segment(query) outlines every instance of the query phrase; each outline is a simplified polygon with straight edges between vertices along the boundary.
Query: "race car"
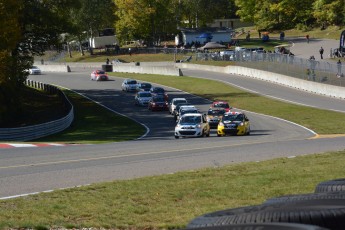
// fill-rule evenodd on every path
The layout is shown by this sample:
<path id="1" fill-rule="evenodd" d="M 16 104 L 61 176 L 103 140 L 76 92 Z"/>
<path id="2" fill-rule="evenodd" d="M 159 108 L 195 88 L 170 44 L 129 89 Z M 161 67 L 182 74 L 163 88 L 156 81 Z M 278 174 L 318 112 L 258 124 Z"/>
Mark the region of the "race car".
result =
<path id="1" fill-rule="evenodd" d="M 217 130 L 217 136 L 234 135 L 250 135 L 250 123 L 248 117 L 242 112 L 228 112 L 223 115 L 223 116 L 218 125 Z"/>
<path id="2" fill-rule="evenodd" d="M 106 72 L 102 70 L 95 70 L 91 72 L 90 77 L 91 75 L 91 80 L 102 81 L 106 81 L 108 80 L 108 76 Z"/>
<path id="3" fill-rule="evenodd" d="M 232 108 L 229 104 L 228 102 L 224 101 L 214 101 L 211 105 L 210 109 L 211 108 L 221 108 L 225 109 L 226 112 L 229 112 Z"/>
<path id="4" fill-rule="evenodd" d="M 209 137 L 210 135 L 210 128 L 206 118 L 203 114 L 197 113 L 187 113 L 185 114 L 179 118 L 178 122 L 175 127 L 175 131 L 174 134 L 176 139 L 180 138 L 181 137 L 205 137 L 203 136 Z"/>
<path id="5" fill-rule="evenodd" d="M 207 113 L 207 119 L 210 125 L 210 128 L 213 129 L 217 129 L 219 121 L 220 121 L 225 112 L 225 109 L 223 108 L 210 108 Z"/>

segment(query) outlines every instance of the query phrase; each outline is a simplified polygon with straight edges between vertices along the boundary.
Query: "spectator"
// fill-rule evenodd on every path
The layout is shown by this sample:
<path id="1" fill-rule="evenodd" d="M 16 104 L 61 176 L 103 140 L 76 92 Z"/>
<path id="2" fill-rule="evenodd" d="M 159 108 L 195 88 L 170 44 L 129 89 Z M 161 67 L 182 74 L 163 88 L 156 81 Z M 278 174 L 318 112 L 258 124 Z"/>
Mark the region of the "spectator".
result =
<path id="1" fill-rule="evenodd" d="M 309 34 L 306 35 L 307 43 L 309 43 Z"/>
<path id="2" fill-rule="evenodd" d="M 106 64 L 108 65 L 110 62 L 109 58 L 106 59 Z"/>
<path id="3" fill-rule="evenodd" d="M 282 31 L 280 34 L 280 40 L 283 41 L 285 37 L 285 33 Z"/>
<path id="4" fill-rule="evenodd" d="M 338 71 L 337 75 L 340 76 L 341 76 L 341 72 L 342 64 L 340 60 L 340 58 L 337 63 L 337 69 L 338 69 L 337 73 Z"/>
<path id="5" fill-rule="evenodd" d="M 322 46 L 319 51 L 321 59 L 323 59 L 323 56 L 324 50 Z"/>

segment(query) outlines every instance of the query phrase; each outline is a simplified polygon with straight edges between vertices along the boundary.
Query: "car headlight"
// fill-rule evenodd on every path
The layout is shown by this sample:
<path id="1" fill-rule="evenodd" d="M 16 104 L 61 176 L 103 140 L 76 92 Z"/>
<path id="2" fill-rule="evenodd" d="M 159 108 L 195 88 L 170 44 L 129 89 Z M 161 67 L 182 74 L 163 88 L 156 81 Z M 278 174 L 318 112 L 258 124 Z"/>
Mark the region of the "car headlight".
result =
<path id="1" fill-rule="evenodd" d="M 201 124 L 197 124 L 196 127 L 197 128 L 201 128 Z"/>
<path id="2" fill-rule="evenodd" d="M 219 122 L 218 125 L 219 126 L 220 126 L 224 127 L 224 123 L 223 122 Z"/>
<path id="3" fill-rule="evenodd" d="M 244 123 L 242 122 L 237 126 L 244 126 Z"/>

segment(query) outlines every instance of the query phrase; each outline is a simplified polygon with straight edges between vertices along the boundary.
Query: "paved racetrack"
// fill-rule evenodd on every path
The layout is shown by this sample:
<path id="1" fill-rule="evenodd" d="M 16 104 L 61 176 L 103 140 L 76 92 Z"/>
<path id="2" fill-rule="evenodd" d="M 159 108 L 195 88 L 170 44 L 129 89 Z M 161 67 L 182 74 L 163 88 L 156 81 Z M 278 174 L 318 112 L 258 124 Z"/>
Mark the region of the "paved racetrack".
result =
<path id="1" fill-rule="evenodd" d="M 134 119 L 148 127 L 150 131 L 147 136 L 139 140 L 119 143 L 58 147 L 0 149 L 0 197 L 5 197 L 93 183 L 118 179 L 127 179 L 145 176 L 195 169 L 202 167 L 218 167 L 226 164 L 249 161 L 257 161 L 280 157 L 286 157 L 304 154 L 318 153 L 330 150 L 344 150 L 345 137 L 313 139 L 314 133 L 300 126 L 284 121 L 253 113 L 247 113 L 252 123 L 252 135 L 241 137 L 229 137 L 217 138 L 214 133 L 210 138 L 174 139 L 173 135 L 174 123 L 172 116 L 164 112 L 151 112 L 144 108 L 134 106 L 134 94 L 122 92 L 120 88 L 123 79 L 113 77 L 107 82 L 95 82 L 89 80 L 89 71 L 79 72 L 50 74 L 38 76 L 30 76 L 30 79 L 63 86 L 74 90 L 108 107 Z M 342 101 L 324 97 L 318 98 L 314 95 L 305 93 L 301 97 L 291 89 L 242 77 L 187 70 L 183 70 L 186 75 L 195 75 L 203 77 L 211 77 L 263 93 L 301 103 L 321 107 L 337 104 Z M 170 97 L 186 97 L 202 111 L 206 111 L 210 102 L 201 98 L 168 88 Z M 327 109 L 345 110 L 345 108 L 327 107 Z M 292 99 L 286 96 L 291 94 L 298 95 Z"/>

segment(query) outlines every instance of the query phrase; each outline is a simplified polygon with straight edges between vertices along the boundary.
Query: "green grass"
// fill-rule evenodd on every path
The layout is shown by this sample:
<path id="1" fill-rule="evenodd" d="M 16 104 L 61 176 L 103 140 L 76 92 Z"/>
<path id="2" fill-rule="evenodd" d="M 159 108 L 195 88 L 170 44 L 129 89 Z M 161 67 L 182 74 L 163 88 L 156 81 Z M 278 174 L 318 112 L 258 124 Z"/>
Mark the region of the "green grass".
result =
<path id="1" fill-rule="evenodd" d="M 318 154 L 287 159 L 283 158 L 259 162 L 234 164 L 218 168 L 209 168 L 186 172 L 180 172 L 175 174 L 96 184 L 83 187 L 57 191 L 8 200 L 0 200 L 0 229 L 19 228 L 55 228 L 60 227 L 80 229 L 84 227 L 123 229 L 163 229 L 182 228 L 192 219 L 197 216 L 208 212 L 242 206 L 260 204 L 266 199 L 287 194 L 312 193 L 319 182 L 336 178 L 343 178 L 344 172 L 345 150 L 341 152 Z"/>
<path id="2" fill-rule="evenodd" d="M 221 82 L 205 79 L 200 79 L 184 76 L 183 77 L 143 74 L 110 73 L 112 75 L 125 78 L 130 76 L 138 80 L 152 82 L 169 86 L 212 100 L 224 100 L 229 102 L 233 107 L 259 113 L 275 116 L 294 122 L 313 130 L 319 134 L 345 134 L 345 114 L 343 113 L 330 111 L 287 103 L 265 97 L 244 91 Z M 325 117 L 328 119 L 322 119 L 322 123 L 319 119 Z"/>
<path id="3" fill-rule="evenodd" d="M 136 139 L 145 133 L 146 129 L 141 125 L 134 122 L 130 119 L 116 114 L 83 97 L 76 93 L 67 90 L 63 90 L 69 98 L 74 106 L 75 115 L 75 119 L 70 128 L 58 134 L 36 140 L 38 142 L 53 142 L 76 143 L 103 143 L 124 141 Z"/>
<path id="4" fill-rule="evenodd" d="M 0 123 L 0 128 L 12 128 L 33 125 L 39 124 L 43 123 L 48 122 L 54 119 L 58 119 L 64 116 L 67 112 L 63 105 L 63 100 L 55 94 L 51 94 L 46 92 L 29 87 L 22 87 L 18 93 L 19 98 L 18 102 L 19 106 L 18 105 L 19 109 L 16 114 L 11 114 L 12 119 L 10 121 L 6 121 L 6 123 Z"/>

